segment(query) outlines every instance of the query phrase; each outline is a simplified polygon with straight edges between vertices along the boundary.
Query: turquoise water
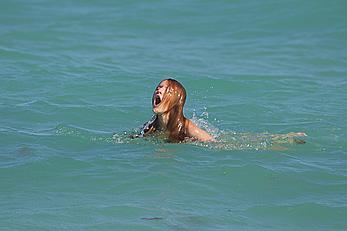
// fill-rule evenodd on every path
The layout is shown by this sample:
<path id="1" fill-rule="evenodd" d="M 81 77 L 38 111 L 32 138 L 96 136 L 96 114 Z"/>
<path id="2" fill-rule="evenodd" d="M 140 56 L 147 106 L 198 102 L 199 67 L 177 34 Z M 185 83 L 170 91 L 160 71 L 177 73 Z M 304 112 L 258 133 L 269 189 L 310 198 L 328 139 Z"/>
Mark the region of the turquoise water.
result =
<path id="1" fill-rule="evenodd" d="M 347 105 L 347 5 L 345 1 L 151 1 L 0 1 L 0 230 L 258 230 L 347 230 Z M 151 94 L 157 83 L 168 76 L 181 81 L 188 93 L 185 114 L 222 140 L 222 144 L 169 144 L 154 138 L 132 140 L 127 137 L 151 117 Z M 301 131 L 308 133 L 305 144 L 282 144 L 276 147 L 264 140 L 264 134 L 275 134 Z"/>

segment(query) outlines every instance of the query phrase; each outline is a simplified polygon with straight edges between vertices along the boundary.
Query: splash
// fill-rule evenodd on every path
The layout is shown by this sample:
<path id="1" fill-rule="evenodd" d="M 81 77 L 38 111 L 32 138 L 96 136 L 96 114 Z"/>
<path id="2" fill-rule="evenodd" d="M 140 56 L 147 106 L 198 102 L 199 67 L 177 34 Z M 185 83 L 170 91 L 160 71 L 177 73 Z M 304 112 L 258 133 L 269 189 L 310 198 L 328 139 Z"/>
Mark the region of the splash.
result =
<path id="1" fill-rule="evenodd" d="M 209 115 L 206 107 L 204 107 L 204 110 L 199 116 L 194 109 L 193 114 L 191 121 L 193 122 L 199 127 L 205 130 L 215 138 L 219 136 L 221 133 L 220 129 L 219 129 L 208 122 L 209 120 Z M 214 120 L 218 122 L 216 119 Z"/>
<path id="2" fill-rule="evenodd" d="M 199 115 L 197 115 L 196 111 L 193 111 L 193 116 L 191 120 L 198 126 L 204 129 L 216 139 L 216 142 L 193 142 L 194 145 L 200 146 L 212 149 L 223 150 L 265 150 L 272 146 L 271 138 L 269 134 L 263 133 L 265 134 L 240 133 L 232 131 L 224 131 L 216 127 L 209 122 L 209 114 L 205 106 L 203 112 Z"/>
<path id="3" fill-rule="evenodd" d="M 244 133 L 240 133 L 229 131 L 221 131 L 218 136 L 215 136 L 216 142 L 210 142 L 206 143 L 198 142 L 194 142 L 194 145 L 201 146 L 212 149 L 221 150 L 268 150 L 272 148 L 274 144 L 270 134 L 263 133 L 263 134 Z"/>
<path id="4" fill-rule="evenodd" d="M 283 150 L 287 149 L 286 145 L 295 144 L 303 144 L 306 142 L 302 139 L 298 138 L 298 136 L 302 137 L 307 135 L 303 133 L 271 134 L 267 132 L 261 133 L 250 133 L 230 131 L 221 130 L 209 123 L 209 115 L 206 107 L 204 107 L 204 111 L 199 115 L 193 110 L 193 116 L 191 120 L 200 127 L 202 128 L 212 135 L 216 140 L 216 142 L 192 142 L 193 145 L 195 145 L 218 150 Z M 213 120 L 219 122 L 215 119 Z"/>
<path id="5" fill-rule="evenodd" d="M 305 143 L 305 141 L 296 137 L 299 133 L 278 134 L 262 133 L 244 133 L 232 131 L 227 131 L 221 130 L 208 122 L 209 115 L 206 109 L 199 116 L 194 112 L 191 120 L 212 135 L 216 140 L 216 142 L 208 142 L 188 141 L 183 143 L 187 145 L 193 145 L 216 150 L 271 150 L 286 149 L 286 145 L 295 143 L 300 144 Z M 150 143 L 155 145 L 160 144 L 167 143 L 168 141 L 163 133 L 158 132 L 158 133 L 144 137 L 143 132 L 152 121 L 153 119 L 144 124 L 145 125 L 141 128 L 133 130 L 135 131 L 115 133 L 111 134 L 107 132 L 91 130 L 77 127 L 60 125 L 56 127 L 55 132 L 56 136 L 66 136 L 98 143 L 125 144 L 143 144 Z"/>
<path id="6" fill-rule="evenodd" d="M 95 143 L 99 143 L 122 144 L 141 144 L 150 143 L 155 144 L 164 143 L 167 141 L 163 138 L 163 134 L 159 133 L 154 136 L 144 137 L 138 136 L 140 130 L 128 131 L 121 132 L 115 133 L 110 133 L 108 132 L 91 130 L 74 126 L 59 125 L 55 129 L 55 135 L 65 137 L 73 138 L 78 140 L 82 140 Z"/>
<path id="7" fill-rule="evenodd" d="M 114 133 L 113 135 L 99 131 L 93 131 L 86 129 L 72 126 L 68 126 L 60 125 L 56 127 L 55 132 L 56 136 L 61 136 L 77 138 L 83 140 L 87 140 L 91 142 L 106 143 L 125 143 L 129 142 L 130 138 L 128 138 L 128 136 L 126 132 L 120 134 Z"/>

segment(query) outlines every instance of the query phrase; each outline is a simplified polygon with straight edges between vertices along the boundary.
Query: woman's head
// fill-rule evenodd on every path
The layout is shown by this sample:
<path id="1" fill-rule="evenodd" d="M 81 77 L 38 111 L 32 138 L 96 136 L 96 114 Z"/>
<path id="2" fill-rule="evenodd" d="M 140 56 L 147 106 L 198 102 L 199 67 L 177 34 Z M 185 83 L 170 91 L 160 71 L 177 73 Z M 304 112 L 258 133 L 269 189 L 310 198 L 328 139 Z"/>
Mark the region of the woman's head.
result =
<path id="1" fill-rule="evenodd" d="M 156 88 L 153 94 L 152 100 L 152 104 L 154 113 L 159 114 L 167 113 L 173 109 L 177 109 L 174 111 L 182 113 L 186 98 L 186 92 L 183 86 L 177 81 L 173 79 L 165 79 L 160 82 Z"/>

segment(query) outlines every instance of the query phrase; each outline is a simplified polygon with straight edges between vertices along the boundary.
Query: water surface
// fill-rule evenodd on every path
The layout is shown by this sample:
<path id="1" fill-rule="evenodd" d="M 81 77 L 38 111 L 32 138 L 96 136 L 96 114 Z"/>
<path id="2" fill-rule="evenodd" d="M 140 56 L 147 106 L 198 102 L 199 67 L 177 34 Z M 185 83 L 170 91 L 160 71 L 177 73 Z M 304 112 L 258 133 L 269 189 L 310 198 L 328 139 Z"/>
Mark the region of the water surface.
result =
<path id="1" fill-rule="evenodd" d="M 347 230 L 347 224 L 347 142 L 346 127 L 347 77 L 347 4 L 343 1 L 219 1 L 150 1 L 146 2 L 130 1 L 123 3 L 104 1 L 1 1 L 0 9 L 0 230 L 258 230 Z M 188 93 L 185 114 L 214 134 L 224 136 L 228 144 L 222 148 L 211 145 L 190 144 L 171 144 L 153 139 L 128 139 L 127 134 L 132 133 L 151 117 L 151 94 L 157 83 L 168 76 L 181 81 Z M 304 145 L 287 144 L 276 149 L 261 146 L 261 140 L 253 138 L 260 134 L 274 134 L 304 131 L 308 136 Z M 240 134 L 249 134 L 245 140 Z"/>

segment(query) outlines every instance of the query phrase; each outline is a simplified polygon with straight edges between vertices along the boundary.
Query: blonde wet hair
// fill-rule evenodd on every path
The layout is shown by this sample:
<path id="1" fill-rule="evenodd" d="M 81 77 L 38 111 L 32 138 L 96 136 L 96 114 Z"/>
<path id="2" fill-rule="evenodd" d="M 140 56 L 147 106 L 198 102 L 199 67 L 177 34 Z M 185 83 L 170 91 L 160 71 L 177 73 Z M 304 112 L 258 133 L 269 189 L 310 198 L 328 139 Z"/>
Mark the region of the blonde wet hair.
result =
<path id="1" fill-rule="evenodd" d="M 167 126 L 168 137 L 170 141 L 177 142 L 183 141 L 187 137 L 186 124 L 186 119 L 183 114 L 183 109 L 186 99 L 186 91 L 182 84 L 176 80 L 172 79 L 163 79 L 159 84 L 165 81 L 167 82 L 167 86 L 166 91 L 163 97 L 160 107 L 163 108 L 164 113 L 169 113 L 169 118 Z"/>

